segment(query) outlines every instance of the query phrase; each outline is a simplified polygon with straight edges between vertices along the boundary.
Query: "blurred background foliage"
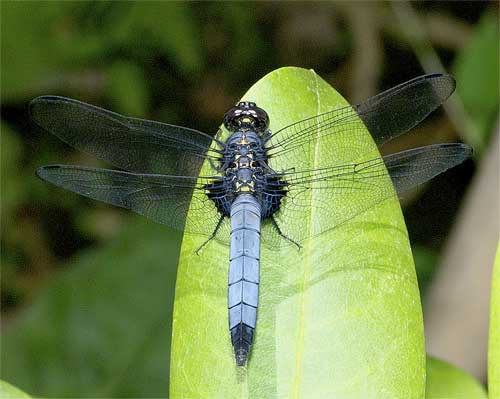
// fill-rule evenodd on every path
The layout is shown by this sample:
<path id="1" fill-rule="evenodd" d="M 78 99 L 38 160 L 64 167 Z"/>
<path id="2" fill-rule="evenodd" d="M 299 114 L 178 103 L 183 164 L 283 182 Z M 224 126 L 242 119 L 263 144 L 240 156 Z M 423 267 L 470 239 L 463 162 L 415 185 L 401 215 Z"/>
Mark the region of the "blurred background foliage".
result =
<path id="1" fill-rule="evenodd" d="M 446 111 L 439 110 L 408 136 L 382 149 L 389 152 L 434 142 L 465 141 L 475 147 L 475 158 L 404 198 L 403 204 L 423 296 L 433 276 L 444 243 L 455 221 L 459 206 L 496 125 L 499 99 L 498 2 L 417 2 L 413 3 L 345 2 L 320 3 L 282 2 L 2 2 L 1 6 L 1 232 L 2 378 L 35 395 L 67 397 L 165 397 L 168 393 L 170 327 L 180 235 L 121 210 L 48 186 L 34 177 L 36 167 L 50 163 L 103 165 L 88 155 L 76 151 L 30 124 L 26 107 L 31 98 L 45 93 L 73 97 L 125 114 L 182 125 L 215 133 L 224 112 L 260 77 L 278 67 L 291 65 L 314 69 L 353 103 L 421 74 L 434 64 L 457 77 L 458 89 Z"/>

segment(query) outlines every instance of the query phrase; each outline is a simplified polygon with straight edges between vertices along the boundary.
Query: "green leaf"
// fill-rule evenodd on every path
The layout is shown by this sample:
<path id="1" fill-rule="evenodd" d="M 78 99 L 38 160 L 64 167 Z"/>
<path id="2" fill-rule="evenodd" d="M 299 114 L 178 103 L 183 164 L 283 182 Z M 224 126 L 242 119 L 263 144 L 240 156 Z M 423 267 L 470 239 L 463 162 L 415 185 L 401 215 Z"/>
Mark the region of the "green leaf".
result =
<path id="1" fill-rule="evenodd" d="M 25 192 L 23 183 L 19 169 L 20 159 L 22 155 L 22 145 L 17 135 L 4 123 L 0 122 L 1 139 L 0 154 L 0 162 L 2 173 L 2 178 L 0 184 L 2 196 L 1 205 L 0 209 L 4 220 L 10 220 L 16 208 L 23 199 Z"/>
<path id="2" fill-rule="evenodd" d="M 171 321 L 179 236 L 164 227 L 135 216 L 124 231 L 104 247 L 87 251 L 35 296 L 32 303 L 3 331 L 1 353 L 2 377 L 36 396 L 55 397 L 168 397 L 168 385 Z"/>
<path id="3" fill-rule="evenodd" d="M 493 270 L 491 296 L 490 315 L 489 338 L 488 363 L 488 386 L 490 399 L 499 398 L 500 396 L 500 242 L 499 242 Z"/>
<path id="4" fill-rule="evenodd" d="M 148 48 L 159 49 L 160 52 L 156 51 L 156 56 L 160 53 L 185 74 L 197 74 L 203 66 L 203 57 L 201 43 L 201 34 L 190 2 L 133 2 L 127 14 L 122 17 L 109 33 L 117 43 L 128 45 L 132 44 L 135 49 Z M 123 5 L 115 8 L 121 9 Z"/>
<path id="5" fill-rule="evenodd" d="M 487 395 L 484 389 L 478 381 L 467 373 L 462 370 L 443 361 L 428 356 L 427 361 L 426 399 L 446 399 L 450 398 L 457 399 L 486 399 Z"/>
<path id="6" fill-rule="evenodd" d="M 73 2 L 2 2 L 1 29 L 2 39 L 1 54 L 2 60 L 1 77 L 2 83 L 1 92 L 3 101 L 21 101 L 34 94 L 47 88 L 55 89 L 68 86 L 67 74 L 70 69 L 80 70 L 85 63 L 103 53 L 106 49 L 105 45 L 106 41 L 92 33 L 82 31 L 80 25 L 82 3 Z"/>
<path id="7" fill-rule="evenodd" d="M 487 144 L 498 113 L 499 99 L 500 93 L 498 89 L 499 85 L 499 72 L 500 67 L 498 13 L 489 11 L 483 15 L 471 38 L 463 50 L 457 57 L 454 68 L 457 81 L 457 91 L 463 101 L 466 110 L 475 124 L 476 130 L 475 136 L 467 137 L 476 152 L 483 150 Z"/>
<path id="8" fill-rule="evenodd" d="M 27 399 L 31 398 L 29 395 L 15 387 L 4 381 L 0 381 L 0 398 L 5 399 Z"/>
<path id="9" fill-rule="evenodd" d="M 229 335 L 227 317 L 228 248 L 216 241 L 210 242 L 198 257 L 194 252 L 205 238 L 188 234 L 184 235 L 177 278 L 174 314 L 171 365 L 171 398 L 260 398 L 273 397 L 296 398 L 423 398 L 425 385 L 425 360 L 422 316 L 416 277 L 407 234 L 398 201 L 394 198 L 375 207 L 333 230 L 305 243 L 300 252 L 287 244 L 274 251 L 262 247 L 259 306 L 256 336 L 247 368 L 236 368 Z M 255 84 L 243 97 L 266 109 L 271 119 L 271 130 L 346 104 L 345 100 L 313 71 L 290 67 L 273 71 Z M 311 147 L 311 153 L 304 154 L 311 167 L 328 164 L 342 164 L 353 155 L 336 151 L 334 138 Z M 323 217 L 312 208 L 304 210 L 302 221 L 292 221 L 299 229 L 313 227 Z M 372 144 L 372 150 L 365 158 L 377 156 L 378 152 L 366 131 L 363 136 L 355 138 Z M 322 200 L 319 195 L 311 199 L 311 205 Z M 350 204 L 330 204 L 341 209 Z"/>
<path id="10" fill-rule="evenodd" d="M 112 98 L 112 103 L 116 105 L 117 111 L 123 114 L 135 116 L 139 116 L 147 114 L 148 95 L 149 95 L 145 76 L 143 71 L 136 65 L 130 62 L 122 61 L 117 61 L 107 71 L 107 95 Z"/>
<path id="11" fill-rule="evenodd" d="M 422 245 L 417 244 L 412 247 L 413 256 L 416 268 L 417 275 L 420 292 L 422 297 L 425 297 L 426 290 L 433 277 L 437 264 L 438 260 L 438 256 L 437 252 L 430 248 Z"/>

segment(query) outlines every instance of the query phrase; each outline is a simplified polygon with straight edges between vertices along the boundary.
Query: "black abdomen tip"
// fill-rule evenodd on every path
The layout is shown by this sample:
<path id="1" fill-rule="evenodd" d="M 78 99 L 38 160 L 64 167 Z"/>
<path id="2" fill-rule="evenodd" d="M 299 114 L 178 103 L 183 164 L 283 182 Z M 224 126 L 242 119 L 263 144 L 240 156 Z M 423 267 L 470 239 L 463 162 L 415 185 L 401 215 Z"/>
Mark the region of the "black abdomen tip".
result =
<path id="1" fill-rule="evenodd" d="M 235 353 L 235 357 L 237 366 L 244 366 L 246 363 L 247 359 L 248 351 L 244 349 L 237 349 Z"/>

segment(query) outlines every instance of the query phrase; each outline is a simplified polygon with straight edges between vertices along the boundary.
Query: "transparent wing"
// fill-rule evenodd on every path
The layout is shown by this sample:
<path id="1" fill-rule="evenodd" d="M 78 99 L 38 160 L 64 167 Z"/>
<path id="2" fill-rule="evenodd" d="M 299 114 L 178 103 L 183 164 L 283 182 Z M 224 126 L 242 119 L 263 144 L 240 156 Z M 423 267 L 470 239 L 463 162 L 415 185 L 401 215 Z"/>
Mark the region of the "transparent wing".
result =
<path id="1" fill-rule="evenodd" d="M 387 199 L 412 188 L 461 163 L 471 155 L 472 151 L 469 146 L 462 144 L 439 144 L 409 150 L 361 162 L 325 168 L 280 174 L 280 178 L 289 182 L 288 192 L 275 216 L 277 222 L 284 234 L 298 243 L 311 236 L 315 236 L 340 225 Z M 304 215 L 308 215 L 313 208 L 315 216 L 313 230 L 304 221 Z M 393 185 L 389 182 L 387 172 L 391 178 Z M 276 186 L 276 191 L 283 188 Z"/>
<path id="2" fill-rule="evenodd" d="M 138 174 L 107 169 L 65 165 L 52 165 L 39 168 L 37 174 L 40 178 L 65 189 L 96 200 L 131 210 L 152 220 L 178 230 L 184 230 L 194 233 L 209 236 L 213 233 L 222 215 L 218 211 L 213 202 L 207 197 L 204 185 L 221 179 L 217 177 L 183 177 L 153 174 Z M 226 220 L 222 226 L 217 237 L 221 242 L 227 242 L 229 237 L 229 224 Z M 188 210 L 191 210 L 188 220 Z M 221 196 L 226 195 L 221 191 Z"/>
<path id="3" fill-rule="evenodd" d="M 43 96 L 35 99 L 30 103 L 30 114 L 35 123 L 77 149 L 90 153 L 120 168 L 130 171 L 148 173 L 162 173 L 170 175 L 197 176 L 205 159 L 219 159 L 220 151 L 210 147 L 213 137 L 195 130 L 148 120 L 126 117 L 116 113 L 72 99 L 55 96 Z"/>
<path id="4" fill-rule="evenodd" d="M 269 163 L 272 168 L 277 171 L 282 171 L 292 167 L 299 169 L 305 168 L 308 161 L 307 154 L 312 143 L 321 138 L 328 138 L 332 140 L 334 149 L 331 158 L 332 162 L 336 159 L 350 160 L 354 161 L 360 159 L 370 151 L 371 144 L 363 137 L 366 125 L 375 142 L 379 145 L 397 137 L 415 126 L 419 123 L 447 99 L 455 89 L 455 82 L 452 76 L 440 74 L 429 74 L 408 81 L 375 96 L 358 105 L 343 107 L 300 121 L 279 130 L 270 136 L 266 144 L 270 158 Z"/>

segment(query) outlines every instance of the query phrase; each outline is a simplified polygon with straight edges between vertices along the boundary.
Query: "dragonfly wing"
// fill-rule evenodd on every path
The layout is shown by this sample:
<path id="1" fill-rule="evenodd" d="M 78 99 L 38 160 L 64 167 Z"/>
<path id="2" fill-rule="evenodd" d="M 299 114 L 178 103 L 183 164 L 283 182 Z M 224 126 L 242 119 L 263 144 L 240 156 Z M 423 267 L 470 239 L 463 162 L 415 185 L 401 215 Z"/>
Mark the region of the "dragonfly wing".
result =
<path id="1" fill-rule="evenodd" d="M 214 204 L 206 195 L 204 185 L 212 183 L 218 178 L 200 177 L 183 177 L 153 174 L 141 174 L 97 168 L 65 165 L 52 165 L 42 167 L 37 170 L 37 176 L 55 185 L 84 196 L 110 204 L 131 210 L 152 220 L 177 230 L 210 236 L 214 231 L 221 216 Z M 225 223 L 219 233 L 219 239 L 224 242 L 229 238 L 229 223 Z"/>
<path id="2" fill-rule="evenodd" d="M 213 138 L 206 134 L 192 129 L 146 120 L 126 117 L 116 113 L 72 99 L 55 96 L 44 96 L 34 99 L 30 104 L 30 114 L 35 123 L 77 149 L 90 153 L 120 168 L 130 171 L 148 173 L 161 173 L 172 175 L 197 176 L 204 160 L 208 158 L 217 160 L 221 154 L 218 150 L 210 148 Z"/>
<path id="3" fill-rule="evenodd" d="M 280 178 L 288 183 L 288 192 L 275 216 L 283 234 L 297 242 L 301 242 L 307 238 L 315 236 L 339 226 L 385 200 L 410 189 L 461 163 L 471 155 L 472 151 L 469 146 L 462 144 L 441 144 L 418 148 L 361 162 L 326 168 L 279 174 Z M 304 215 L 309 215 L 312 208 L 315 215 L 314 226 L 304 227 Z M 278 183 L 275 191 L 284 189 Z M 393 182 L 394 186 L 390 184 L 389 175 Z"/>
<path id="4" fill-rule="evenodd" d="M 378 146 L 395 138 L 416 126 L 443 103 L 455 91 L 456 83 L 452 76 L 444 74 L 427 74 L 401 84 L 379 94 L 354 107 L 363 122 L 368 129 Z"/>
<path id="5" fill-rule="evenodd" d="M 279 130 L 272 134 L 265 144 L 270 158 L 269 163 L 274 170 L 281 171 L 291 167 L 297 167 L 302 168 L 306 164 L 292 165 L 295 159 L 304 158 L 303 154 L 307 152 L 311 145 L 319 139 L 327 138 L 333 141 L 331 159 L 356 160 L 361 159 L 371 150 L 371 144 L 364 138 L 365 126 L 369 130 L 375 142 L 379 145 L 395 138 L 417 125 L 448 98 L 455 89 L 455 82 L 452 76 L 440 74 L 431 74 L 419 77 L 399 85 L 373 97 L 358 105 L 342 107 L 295 123 Z"/>
<path id="6" fill-rule="evenodd" d="M 466 144 L 456 143 L 431 145 L 404 151 L 398 153 L 387 155 L 383 157 L 384 163 L 389 173 L 395 188 L 398 193 L 402 193 L 412 189 L 417 186 L 428 181 L 447 170 L 461 163 L 472 156 L 472 148 Z"/>

